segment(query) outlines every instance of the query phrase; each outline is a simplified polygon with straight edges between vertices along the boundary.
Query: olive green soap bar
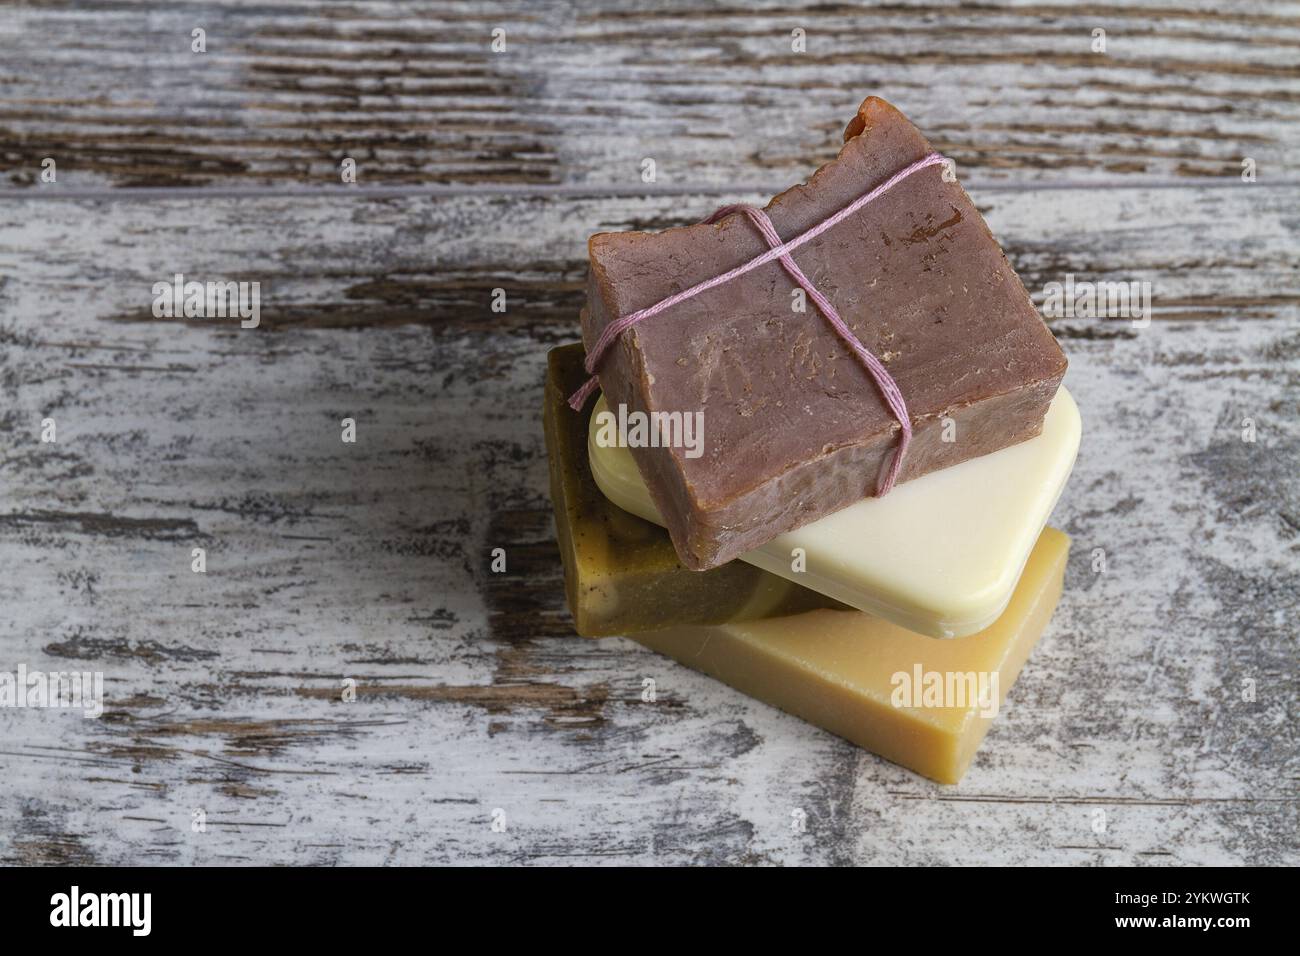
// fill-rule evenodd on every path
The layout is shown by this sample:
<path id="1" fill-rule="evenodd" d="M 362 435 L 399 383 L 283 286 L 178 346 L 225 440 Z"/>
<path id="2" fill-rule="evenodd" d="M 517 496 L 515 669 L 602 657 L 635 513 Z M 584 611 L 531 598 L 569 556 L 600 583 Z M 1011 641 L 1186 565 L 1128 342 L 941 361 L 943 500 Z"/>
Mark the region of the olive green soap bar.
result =
<path id="1" fill-rule="evenodd" d="M 588 462 L 588 431 L 593 402 L 579 413 L 567 407 L 566 398 L 585 381 L 583 346 L 576 344 L 553 349 L 549 354 L 544 403 L 544 424 L 557 538 L 563 562 L 568 602 L 578 634 L 590 637 L 618 635 L 691 625 L 711 625 L 795 614 L 818 608 L 844 609 L 845 605 L 738 560 L 707 571 L 689 571 L 679 560 L 667 531 L 612 504 L 596 486 Z"/>

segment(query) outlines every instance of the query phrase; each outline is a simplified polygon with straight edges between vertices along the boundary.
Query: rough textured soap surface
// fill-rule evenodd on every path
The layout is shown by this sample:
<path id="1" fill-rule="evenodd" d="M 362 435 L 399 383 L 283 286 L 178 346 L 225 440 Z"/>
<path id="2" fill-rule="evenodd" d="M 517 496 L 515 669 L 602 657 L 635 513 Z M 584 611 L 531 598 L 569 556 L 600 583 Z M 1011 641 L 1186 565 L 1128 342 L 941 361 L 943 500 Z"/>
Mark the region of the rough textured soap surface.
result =
<path id="1" fill-rule="evenodd" d="M 916 632 L 939 638 L 959 637 L 986 628 L 1003 612 L 1023 567 L 1071 472 L 1081 437 L 1081 420 L 1070 392 L 1062 386 L 1053 401 L 1038 437 L 931 474 L 897 488 L 885 498 L 869 498 L 780 536 L 738 558 Z M 600 445 L 596 428 L 589 432 L 589 460 L 593 477 L 604 494 L 625 510 L 663 524 L 628 449 Z M 793 559 L 797 552 L 803 559 L 797 570 Z M 604 408 L 601 398 L 594 411 Z"/>
<path id="2" fill-rule="evenodd" d="M 689 571 L 679 562 L 665 529 L 616 507 L 596 487 L 587 461 L 587 444 L 590 409 L 575 415 L 564 400 L 585 379 L 581 344 L 552 349 L 548 357 L 544 420 L 557 538 L 564 566 L 567 598 L 578 633 L 587 637 L 606 636 L 693 623 L 720 623 L 771 615 L 784 615 L 821 607 L 844 608 L 842 604 L 745 563 L 737 562 L 706 572 Z"/>
<path id="3" fill-rule="evenodd" d="M 690 459 L 682 448 L 636 448 L 635 457 L 682 559 L 690 568 L 710 568 L 875 492 L 882 463 L 894 447 L 899 428 L 873 381 L 810 302 L 805 313 L 792 310 L 793 282 L 775 262 L 636 325 L 620 337 L 599 368 L 602 389 L 614 407 L 624 403 L 630 411 L 703 411 L 705 452 Z M 797 262 L 866 346 L 885 363 L 907 400 L 915 434 L 900 480 L 907 480 L 1033 437 L 1065 371 L 1067 361 L 981 217 L 958 183 L 943 182 L 940 166 L 918 172 L 883 197 L 794 253 Z M 583 338 L 590 346 L 607 323 L 740 264 L 768 248 L 744 215 L 733 215 L 714 225 L 696 225 L 654 233 L 605 233 L 591 237 L 588 306 L 583 315 Z M 837 159 L 765 207 L 779 234 L 790 239 L 932 150 L 922 134 L 892 106 L 873 97 L 863 103 Z M 963 439 L 953 444 L 941 441 L 943 417 L 951 417 Z"/>
<path id="4" fill-rule="evenodd" d="M 632 636 L 638 642 L 719 679 L 756 698 L 798 716 L 883 757 L 942 783 L 958 783 L 994 719 L 978 705 L 934 707 L 894 707 L 894 674 L 922 672 L 998 674 L 998 700 L 1002 702 L 1048 622 L 1060 597 L 1069 543 L 1067 536 L 1051 527 L 1043 531 L 1008 608 L 994 624 L 978 634 L 951 641 L 933 641 L 858 611 L 813 611 L 801 615 L 713 627 L 685 627 Z"/>

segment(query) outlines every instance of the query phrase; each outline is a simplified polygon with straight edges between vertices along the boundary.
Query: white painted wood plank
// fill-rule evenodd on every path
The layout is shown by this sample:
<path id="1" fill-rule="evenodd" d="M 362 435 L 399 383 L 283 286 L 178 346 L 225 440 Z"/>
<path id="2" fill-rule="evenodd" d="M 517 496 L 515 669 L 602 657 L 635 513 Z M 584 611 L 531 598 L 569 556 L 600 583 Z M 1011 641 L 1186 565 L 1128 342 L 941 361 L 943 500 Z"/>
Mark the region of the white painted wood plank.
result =
<path id="1" fill-rule="evenodd" d="M 1081 6 L 1070 2 L 994 3 L 956 9 L 941 0 L 903 4 L 762 3 L 731 7 L 685 3 L 608 2 L 596 6 L 549 2 L 254 4 L 226 0 L 195 6 L 152 3 L 17 6 L 0 13 L 0 175 L 10 186 L 34 185 L 44 158 L 55 158 L 63 185 L 337 184 L 343 157 L 356 159 L 361 183 L 584 184 L 615 187 L 639 184 L 643 158 L 656 159 L 659 183 L 690 187 L 798 182 L 833 154 L 844 126 L 864 96 L 878 94 L 896 103 L 975 181 L 1096 182 L 1239 176 L 1243 158 L 1254 158 L 1262 180 L 1296 181 L 1300 151 L 1300 7 L 1293 3 L 1180 2 Z M 207 53 L 191 53 L 191 30 L 207 30 Z M 493 29 L 506 30 L 506 50 L 490 51 Z M 1106 30 L 1106 53 L 1092 52 L 1094 29 Z M 803 52 L 791 49 L 795 28 L 806 32 Z"/>

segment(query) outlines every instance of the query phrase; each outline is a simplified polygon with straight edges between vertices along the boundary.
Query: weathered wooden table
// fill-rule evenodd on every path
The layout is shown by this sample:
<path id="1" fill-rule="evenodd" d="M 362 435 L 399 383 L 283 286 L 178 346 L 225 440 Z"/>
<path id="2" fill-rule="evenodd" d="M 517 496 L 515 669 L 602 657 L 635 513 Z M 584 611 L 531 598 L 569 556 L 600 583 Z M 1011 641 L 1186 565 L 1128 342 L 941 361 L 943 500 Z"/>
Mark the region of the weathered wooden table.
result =
<path id="1" fill-rule="evenodd" d="M 52 709 L 0 708 L 0 861 L 59 863 L 1297 863 L 1297 608 L 1300 585 L 1300 6 L 1199 0 L 1104 6 L 777 5 L 764 13 L 675 2 L 332 4 L 49 3 L 0 7 L 0 670 L 102 671 L 107 704 L 100 720 Z M 1086 425 L 1078 467 L 1053 520 L 1075 538 L 1064 601 L 963 783 L 938 786 L 619 638 L 594 643 L 571 636 L 552 531 L 538 408 L 546 349 L 575 339 L 588 233 L 686 223 L 725 201 L 759 201 L 833 156 L 841 125 L 869 92 L 897 102 L 949 156 L 1034 296 L 1064 277 L 1153 283 L 1154 322 L 1054 319 Z M 152 284 L 173 277 L 261 282 L 262 323 L 154 318 Z M 508 573 L 488 572 L 495 547 L 507 550 Z M 641 702 L 642 678 L 657 680 L 658 702 Z M 356 420 L 356 443 L 341 442 L 341 419 Z M 340 182 L 345 158 L 355 160 L 357 183 Z"/>

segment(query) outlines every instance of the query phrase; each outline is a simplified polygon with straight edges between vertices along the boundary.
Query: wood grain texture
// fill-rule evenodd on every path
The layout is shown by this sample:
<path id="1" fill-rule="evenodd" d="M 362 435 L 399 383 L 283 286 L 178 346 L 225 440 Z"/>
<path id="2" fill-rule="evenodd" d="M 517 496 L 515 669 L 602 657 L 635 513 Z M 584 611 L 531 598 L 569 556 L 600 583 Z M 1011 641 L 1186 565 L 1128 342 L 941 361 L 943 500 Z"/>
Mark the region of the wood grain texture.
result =
<path id="1" fill-rule="evenodd" d="M 695 188 L 752 184 L 783 188 L 833 156 L 844 125 L 866 94 L 883 95 L 905 110 L 972 183 L 1237 178 L 1244 157 L 1256 159 L 1261 179 L 1295 182 L 1300 174 L 1300 7 L 1294 3 L 1145 0 L 1140 4 L 1043 2 L 953 6 L 941 0 L 882 5 L 779 0 L 740 5 L 612 0 L 599 4 L 505 0 L 429 3 L 210 0 L 201 4 L 100 2 L 0 5 L 0 174 L 10 187 L 59 188 L 38 183 L 42 159 L 56 159 L 59 185 L 74 186 L 338 185 L 342 158 L 355 158 L 364 184 L 576 184 L 639 187 L 642 159 L 655 158 L 659 184 Z M 207 30 L 207 53 L 191 53 L 191 30 Z M 1106 30 L 1106 53 L 1092 52 L 1093 29 Z M 506 51 L 491 52 L 492 30 L 505 29 Z M 794 29 L 806 32 L 806 51 L 792 51 Z"/>
<path id="2" fill-rule="evenodd" d="M 716 204 L 716 197 L 164 198 L 156 202 L 0 202 L 0 668 L 103 670 L 109 707 L 100 721 L 48 710 L 0 709 L 0 861 L 102 863 L 1244 863 L 1297 864 L 1296 654 L 1300 553 L 1300 203 L 1294 190 L 1238 186 L 974 193 L 1032 292 L 1062 276 L 1153 281 L 1157 316 L 1149 328 L 1080 319 L 1053 323 L 1072 361 L 1068 382 L 1086 420 L 1078 467 L 1052 520 L 1075 538 L 1063 603 L 962 784 L 935 785 L 621 639 L 586 641 L 570 635 L 552 532 L 539 415 L 545 348 L 574 339 L 588 232 L 680 223 Z M 263 328 L 152 318 L 152 284 L 180 271 L 190 278 L 262 281 Z M 357 419 L 358 443 L 340 442 L 341 418 Z M 191 573 L 191 547 L 207 549 L 207 574 Z M 507 573 L 488 572 L 493 547 L 507 549 Z M 39 442 L 42 419 L 57 420 L 58 443 Z M 490 312 L 491 289 L 507 289 L 508 312 Z M 644 677 L 657 680 L 658 702 L 640 701 Z M 357 701 L 340 701 L 341 679 L 358 681 Z M 191 832 L 192 810 L 207 812 L 207 833 Z M 791 831 L 793 809 L 806 811 L 808 832 Z M 1258 441 L 1241 441 L 1244 417 L 1256 421 Z M 1105 549 L 1107 573 L 1093 573 L 1095 548 Z M 507 812 L 506 832 L 491 830 L 494 809 Z M 1242 700 L 1242 679 L 1256 681 L 1256 701 Z"/>

